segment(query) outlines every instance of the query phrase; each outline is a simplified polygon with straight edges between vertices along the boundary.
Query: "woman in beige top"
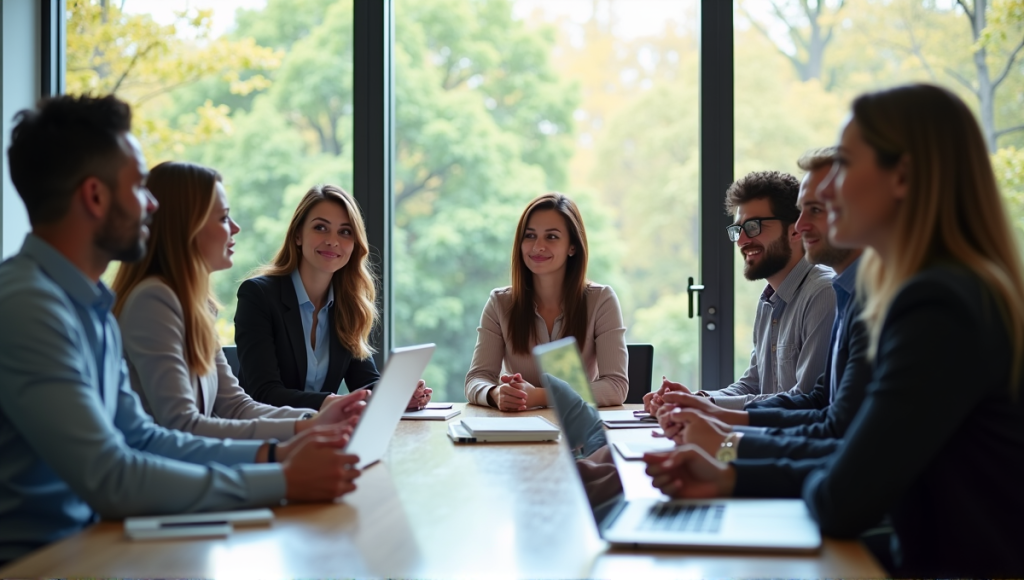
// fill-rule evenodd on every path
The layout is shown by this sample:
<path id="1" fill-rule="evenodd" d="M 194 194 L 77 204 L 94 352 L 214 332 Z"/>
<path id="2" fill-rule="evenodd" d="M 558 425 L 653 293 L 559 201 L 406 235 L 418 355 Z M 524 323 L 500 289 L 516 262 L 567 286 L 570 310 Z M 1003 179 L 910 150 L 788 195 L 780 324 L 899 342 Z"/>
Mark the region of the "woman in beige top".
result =
<path id="1" fill-rule="evenodd" d="M 576 337 L 597 403 L 601 406 L 621 405 L 628 391 L 625 330 L 617 297 L 611 287 L 589 282 L 586 277 L 588 249 L 583 221 L 575 202 L 562 194 L 550 193 L 534 199 L 521 216 L 512 253 L 511 286 L 493 290 L 483 311 L 471 367 L 466 378 L 465 391 L 468 402 L 500 408 L 504 411 L 519 411 L 548 404 L 531 351 L 534 346 L 569 336 Z"/>

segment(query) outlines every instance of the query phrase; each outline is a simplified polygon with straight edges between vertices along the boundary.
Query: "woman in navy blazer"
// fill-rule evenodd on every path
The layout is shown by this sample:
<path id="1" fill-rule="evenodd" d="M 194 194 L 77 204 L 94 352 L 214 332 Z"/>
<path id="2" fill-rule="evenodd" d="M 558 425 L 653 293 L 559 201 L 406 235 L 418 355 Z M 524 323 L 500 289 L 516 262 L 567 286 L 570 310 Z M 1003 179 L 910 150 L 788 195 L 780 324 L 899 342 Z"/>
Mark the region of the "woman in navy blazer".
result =
<path id="1" fill-rule="evenodd" d="M 743 460 L 743 437 L 733 440 L 739 459 L 725 465 L 693 446 L 645 457 L 654 484 L 670 496 L 801 496 L 827 536 L 854 538 L 889 516 L 895 532 L 893 555 L 897 577 L 1024 577 L 1024 494 L 1020 490 L 1024 469 L 1024 275 L 1014 233 L 996 183 L 984 139 L 971 110 L 954 93 L 931 85 L 911 85 L 858 97 L 841 137 L 833 192 L 820 192 L 829 209 L 829 238 L 839 247 L 866 247 L 858 272 L 858 297 L 870 339 L 868 352 L 875 368 L 864 402 L 835 454 L 819 460 Z"/>
<path id="2" fill-rule="evenodd" d="M 257 401 L 278 406 L 294 406 L 318 409 L 337 393 L 343 379 L 349 391 L 372 388 L 379 378 L 368 339 L 378 315 L 375 303 L 375 285 L 368 261 L 368 244 L 361 215 L 353 198 L 342 189 L 331 185 L 318 185 L 308 191 L 294 212 L 285 242 L 270 264 L 256 270 L 256 275 L 239 286 L 235 320 L 235 337 L 240 368 L 239 379 L 246 391 Z M 422 408 L 429 400 L 431 392 L 421 379 L 409 408 Z"/>

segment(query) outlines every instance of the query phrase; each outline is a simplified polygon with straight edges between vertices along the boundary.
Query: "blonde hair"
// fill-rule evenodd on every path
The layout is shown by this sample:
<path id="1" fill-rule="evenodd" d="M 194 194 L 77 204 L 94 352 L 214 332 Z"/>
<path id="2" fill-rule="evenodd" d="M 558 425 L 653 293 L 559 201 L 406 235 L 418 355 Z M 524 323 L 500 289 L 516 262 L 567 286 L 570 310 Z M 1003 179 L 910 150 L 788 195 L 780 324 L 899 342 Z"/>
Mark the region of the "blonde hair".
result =
<path id="1" fill-rule="evenodd" d="M 347 264 L 333 274 L 332 285 L 334 292 L 334 322 L 335 332 L 341 344 L 357 358 L 365 360 L 375 352 L 369 343 L 369 336 L 379 317 L 376 302 L 376 279 L 371 270 L 369 260 L 369 246 L 364 223 L 358 205 L 352 196 L 341 188 L 333 185 L 316 185 L 309 190 L 300 201 L 292 217 L 284 243 L 270 263 L 254 270 L 249 276 L 282 276 L 289 275 L 298 268 L 302 258 L 300 246 L 295 241 L 313 208 L 323 202 L 337 203 L 348 214 L 355 240 L 353 251 Z"/>
<path id="2" fill-rule="evenodd" d="M 575 247 L 575 254 L 568 258 L 563 286 L 564 329 L 563 336 L 574 336 L 582 350 L 586 337 L 587 313 L 584 295 L 588 282 L 586 277 L 589 252 L 583 219 L 576 204 L 564 194 L 554 192 L 541 195 L 531 201 L 522 214 L 518 224 L 511 257 L 511 287 L 512 305 L 508 317 L 513 353 L 530 353 L 530 341 L 537 342 L 536 333 L 533 276 L 522 257 L 522 244 L 530 216 L 536 211 L 547 210 L 557 210 L 564 219 L 567 227 L 570 245 Z"/>
<path id="3" fill-rule="evenodd" d="M 156 276 L 171 288 L 181 304 L 185 328 L 184 345 L 185 360 L 191 371 L 201 376 L 213 371 L 216 352 L 220 347 L 215 327 L 215 312 L 219 306 L 210 288 L 210 271 L 196 243 L 197 235 L 208 219 L 214 205 L 216 183 L 222 181 L 221 175 L 212 169 L 191 163 L 166 162 L 153 167 L 147 179 L 147 187 L 159 203 L 159 210 L 153 214 L 146 254 L 139 262 L 121 264 L 112 286 L 116 299 L 113 309 L 115 316 L 119 316 L 131 291 L 146 278 Z"/>
<path id="4" fill-rule="evenodd" d="M 901 249 L 883 263 L 877 252 L 866 250 L 858 272 L 858 287 L 865 302 L 863 316 L 871 333 L 869 356 L 874 359 L 886 313 L 901 285 L 932 263 L 946 260 L 958 263 L 978 276 L 990 289 L 1005 320 L 1014 354 L 1024 349 L 1024 284 L 1020 256 L 978 124 L 969 108 L 952 92 L 932 85 L 915 84 L 863 95 L 852 104 L 853 119 L 867 144 L 875 150 L 878 165 L 890 169 L 905 160 L 909 163 L 908 192 L 898 211 L 894 245 Z M 1014 357 L 1011 372 L 1014 391 L 1021 371 L 1020 357 Z"/>

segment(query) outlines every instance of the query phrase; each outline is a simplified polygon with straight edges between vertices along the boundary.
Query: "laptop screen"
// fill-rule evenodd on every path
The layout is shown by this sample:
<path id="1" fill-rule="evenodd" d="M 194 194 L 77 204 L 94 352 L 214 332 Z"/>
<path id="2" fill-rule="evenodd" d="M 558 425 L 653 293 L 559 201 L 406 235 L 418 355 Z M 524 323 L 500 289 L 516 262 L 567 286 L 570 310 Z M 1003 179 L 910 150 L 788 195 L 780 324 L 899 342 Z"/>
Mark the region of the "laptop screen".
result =
<path id="1" fill-rule="evenodd" d="M 612 459 L 603 427 L 579 352 L 574 338 L 570 337 L 536 347 L 533 352 L 542 373 L 541 379 L 554 408 L 564 436 L 573 455 L 577 470 L 599 527 L 609 507 L 622 501 L 623 486 Z M 603 448 L 602 452 L 595 456 L 595 452 Z"/>

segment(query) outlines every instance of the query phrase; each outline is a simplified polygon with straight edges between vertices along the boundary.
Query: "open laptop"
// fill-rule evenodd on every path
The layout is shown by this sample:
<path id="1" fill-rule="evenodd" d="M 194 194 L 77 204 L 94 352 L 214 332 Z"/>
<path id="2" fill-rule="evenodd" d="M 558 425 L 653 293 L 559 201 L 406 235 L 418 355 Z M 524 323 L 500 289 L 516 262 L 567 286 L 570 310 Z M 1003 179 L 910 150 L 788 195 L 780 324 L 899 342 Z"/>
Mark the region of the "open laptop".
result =
<path id="1" fill-rule="evenodd" d="M 607 442 L 574 337 L 534 347 L 533 353 L 542 373 L 542 381 L 554 406 L 566 441 L 578 470 L 574 470 L 583 486 L 601 538 L 614 545 L 636 547 L 677 547 L 721 550 L 813 552 L 821 547 L 821 533 L 801 499 L 768 499 L 661 500 L 657 499 L 625 500 L 617 469 L 608 477 L 605 470 L 599 474 L 619 481 L 605 480 L 596 485 L 592 474 L 596 472 L 581 461 Z"/>
<path id="2" fill-rule="evenodd" d="M 386 363 L 380 378 L 373 390 L 368 402 L 347 446 L 345 451 L 359 456 L 360 461 L 357 467 L 361 469 L 374 464 L 382 458 L 397 426 L 435 349 L 434 343 L 393 349 Z"/>

